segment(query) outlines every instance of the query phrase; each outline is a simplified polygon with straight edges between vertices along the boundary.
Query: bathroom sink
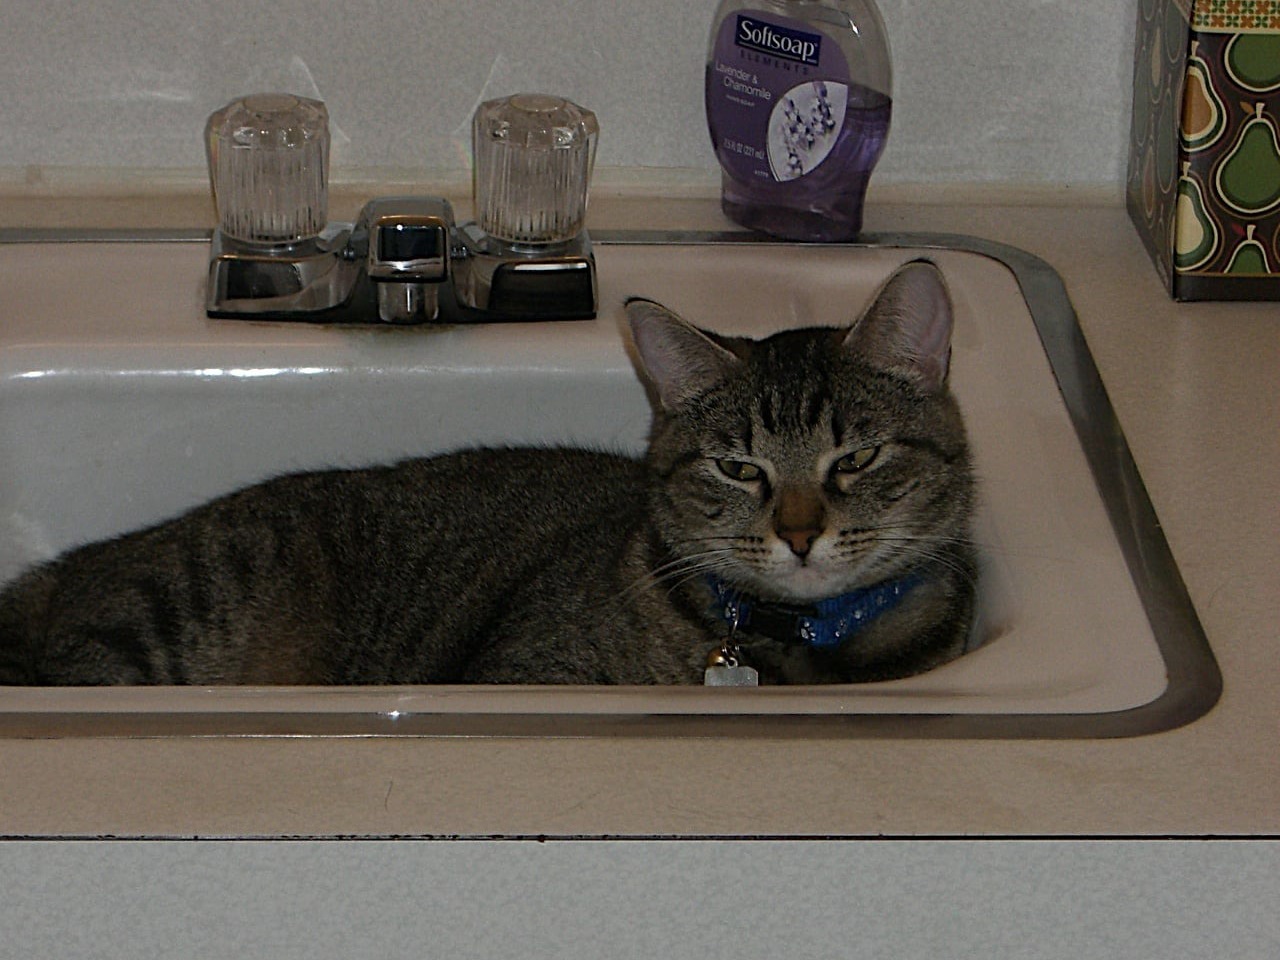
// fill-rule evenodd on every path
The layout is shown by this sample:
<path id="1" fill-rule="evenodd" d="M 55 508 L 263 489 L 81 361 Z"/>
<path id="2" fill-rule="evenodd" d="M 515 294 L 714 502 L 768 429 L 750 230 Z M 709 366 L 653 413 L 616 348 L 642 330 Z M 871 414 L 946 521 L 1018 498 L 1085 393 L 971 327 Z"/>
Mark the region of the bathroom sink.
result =
<path id="1" fill-rule="evenodd" d="M 984 557 L 978 649 L 924 676 L 877 684 L 754 689 L 550 687 L 228 688 L 0 688 L 0 736 L 245 734 L 1079 737 L 1135 735 L 1182 725 L 1205 713 L 1219 697 L 1220 677 L 1056 273 L 1026 253 L 971 238 L 927 235 L 879 236 L 857 245 L 784 245 L 739 234 L 612 233 L 595 236 L 601 306 L 596 320 L 382 328 L 208 319 L 204 310 L 208 236 L 7 232 L 0 237 L 0 580 L 78 543 L 118 534 L 272 474 L 310 468 L 360 465 L 480 443 L 570 443 L 633 451 L 642 448 L 650 411 L 620 336 L 622 300 L 631 294 L 652 297 L 713 330 L 758 335 L 786 326 L 845 323 L 858 314 L 882 279 L 904 260 L 928 255 L 946 274 L 958 312 L 951 377 L 968 422 L 983 497 L 976 536 Z"/>

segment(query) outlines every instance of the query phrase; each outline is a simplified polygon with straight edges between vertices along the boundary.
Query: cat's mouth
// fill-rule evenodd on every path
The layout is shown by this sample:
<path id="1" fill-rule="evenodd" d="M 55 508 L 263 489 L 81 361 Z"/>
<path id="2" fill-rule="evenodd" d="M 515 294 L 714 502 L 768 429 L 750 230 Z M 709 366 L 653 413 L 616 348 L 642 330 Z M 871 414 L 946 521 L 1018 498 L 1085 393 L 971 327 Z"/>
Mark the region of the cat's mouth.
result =
<path id="1" fill-rule="evenodd" d="M 767 568 L 751 570 L 752 592 L 762 597 L 790 603 L 809 603 L 845 593 L 859 586 L 861 580 L 848 565 L 834 563 L 812 555 L 803 557 L 791 555 L 774 560 Z"/>

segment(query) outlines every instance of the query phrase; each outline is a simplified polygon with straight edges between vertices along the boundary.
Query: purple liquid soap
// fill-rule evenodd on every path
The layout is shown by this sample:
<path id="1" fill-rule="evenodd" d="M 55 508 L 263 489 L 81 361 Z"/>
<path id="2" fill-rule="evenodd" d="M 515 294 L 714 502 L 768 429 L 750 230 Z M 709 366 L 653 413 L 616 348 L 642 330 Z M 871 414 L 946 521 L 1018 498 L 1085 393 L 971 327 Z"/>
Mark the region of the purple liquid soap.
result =
<path id="1" fill-rule="evenodd" d="M 855 239 L 861 230 L 865 192 L 873 169 L 883 151 L 890 123 L 891 101 L 887 96 L 864 88 L 851 87 L 842 125 L 821 162 L 793 178 L 768 180 L 758 176 L 742 177 L 731 173 L 728 166 L 722 167 L 722 208 L 728 217 L 745 227 L 787 239 L 831 242 Z M 816 136 L 802 124 L 788 157 L 790 163 L 774 174 L 785 176 L 802 168 L 805 151 L 822 146 L 822 134 Z"/>
<path id="2" fill-rule="evenodd" d="M 787 239 L 810 241 L 854 240 L 861 229 L 864 196 L 871 173 L 883 150 L 891 121 L 890 81 L 887 50 L 877 12 L 868 0 L 842 0 L 851 18 L 831 22 L 832 9 L 822 7 L 823 21 L 801 19 L 797 14 L 819 9 L 789 0 L 759 0 L 761 10 L 733 0 L 722 0 L 712 32 L 706 75 L 706 110 L 713 147 L 722 168 L 722 206 L 726 215 L 741 225 Z M 850 29 L 860 21 L 865 29 Z"/>

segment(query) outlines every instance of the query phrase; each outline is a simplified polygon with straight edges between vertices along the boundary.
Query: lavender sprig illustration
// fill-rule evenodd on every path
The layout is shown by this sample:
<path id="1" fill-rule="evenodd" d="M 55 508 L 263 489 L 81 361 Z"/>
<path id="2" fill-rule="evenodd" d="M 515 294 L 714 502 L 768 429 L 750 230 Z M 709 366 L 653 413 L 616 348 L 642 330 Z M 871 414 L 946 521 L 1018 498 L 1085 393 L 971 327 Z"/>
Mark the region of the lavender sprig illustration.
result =
<path id="1" fill-rule="evenodd" d="M 816 145 L 833 135 L 836 125 L 825 82 L 818 82 L 814 85 L 816 95 L 806 114 L 802 113 L 792 98 L 786 98 L 783 105 L 784 115 L 783 137 L 786 154 L 786 172 L 792 177 L 799 177 L 805 170 L 806 164 Z"/>

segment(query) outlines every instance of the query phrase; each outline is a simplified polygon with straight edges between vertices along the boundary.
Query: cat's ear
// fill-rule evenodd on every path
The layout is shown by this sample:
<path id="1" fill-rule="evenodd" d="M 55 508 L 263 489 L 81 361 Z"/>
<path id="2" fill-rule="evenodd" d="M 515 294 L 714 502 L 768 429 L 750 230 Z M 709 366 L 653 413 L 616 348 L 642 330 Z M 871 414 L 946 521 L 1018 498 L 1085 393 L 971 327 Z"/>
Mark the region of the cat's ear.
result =
<path id="1" fill-rule="evenodd" d="M 941 273 L 931 261 L 917 259 L 902 266 L 884 284 L 870 306 L 845 339 L 845 346 L 869 364 L 905 376 L 930 392 L 942 390 L 949 372 L 953 323 L 952 303 Z"/>
<path id="2" fill-rule="evenodd" d="M 672 312 L 654 301 L 632 297 L 625 305 L 632 336 L 642 365 L 656 388 L 662 406 L 669 410 L 725 379 L 740 362 L 736 355 Z"/>

